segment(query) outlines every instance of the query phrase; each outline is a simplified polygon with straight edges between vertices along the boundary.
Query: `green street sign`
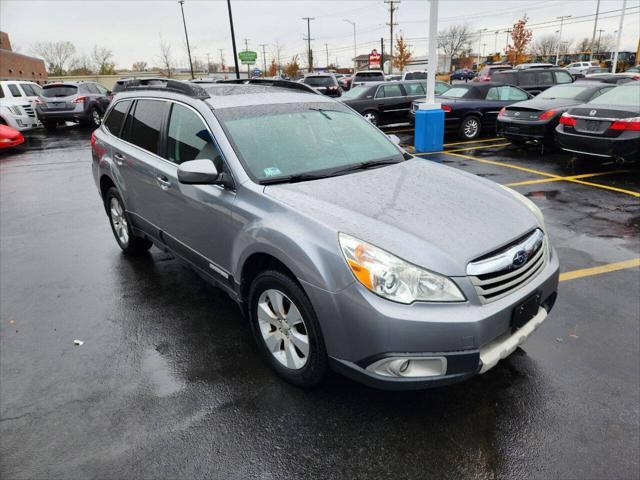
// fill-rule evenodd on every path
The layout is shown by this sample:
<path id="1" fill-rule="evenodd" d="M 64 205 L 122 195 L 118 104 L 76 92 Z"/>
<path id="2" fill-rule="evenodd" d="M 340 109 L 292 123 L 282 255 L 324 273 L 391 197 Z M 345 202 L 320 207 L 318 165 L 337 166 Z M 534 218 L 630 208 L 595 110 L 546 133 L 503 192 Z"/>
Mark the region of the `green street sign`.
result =
<path id="1" fill-rule="evenodd" d="M 242 64 L 253 64 L 256 62 L 257 56 L 257 52 L 253 51 L 246 50 L 244 51 L 239 52 L 239 58 Z"/>

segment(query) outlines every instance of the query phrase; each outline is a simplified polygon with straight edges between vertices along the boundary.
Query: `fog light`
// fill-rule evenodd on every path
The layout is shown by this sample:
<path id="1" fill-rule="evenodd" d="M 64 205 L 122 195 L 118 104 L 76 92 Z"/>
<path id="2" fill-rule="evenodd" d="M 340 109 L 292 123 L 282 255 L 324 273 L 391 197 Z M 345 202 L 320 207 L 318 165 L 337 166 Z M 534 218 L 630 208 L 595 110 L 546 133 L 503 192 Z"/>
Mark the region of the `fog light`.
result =
<path id="1" fill-rule="evenodd" d="M 389 357 L 377 361 L 368 366 L 367 370 L 382 376 L 391 377 L 409 377 L 413 378 L 422 377 L 430 377 L 446 375 L 447 363 L 446 357 Z"/>

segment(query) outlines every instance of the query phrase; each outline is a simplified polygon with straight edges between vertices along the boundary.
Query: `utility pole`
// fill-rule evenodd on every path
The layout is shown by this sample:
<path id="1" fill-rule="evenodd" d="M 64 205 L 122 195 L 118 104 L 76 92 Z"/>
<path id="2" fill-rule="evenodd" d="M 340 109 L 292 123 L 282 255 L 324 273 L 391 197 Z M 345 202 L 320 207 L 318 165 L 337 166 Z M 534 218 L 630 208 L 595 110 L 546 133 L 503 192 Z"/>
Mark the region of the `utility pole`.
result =
<path id="1" fill-rule="evenodd" d="M 328 70 L 329 62 L 329 54 L 328 45 L 329 44 L 325 43 L 326 55 L 326 66 Z"/>
<path id="2" fill-rule="evenodd" d="M 600 46 L 602 31 L 603 33 L 604 29 L 599 29 L 598 32 L 599 32 L 597 44 L 596 51 L 595 53 L 598 54 L 600 51 Z"/>
<path id="3" fill-rule="evenodd" d="M 207 74 L 210 74 L 211 72 L 211 67 L 210 54 L 208 53 L 206 54 L 207 60 Z"/>
<path id="4" fill-rule="evenodd" d="M 247 78 L 249 78 L 251 77 L 250 70 L 250 65 L 251 64 L 247 63 Z M 245 43 L 245 51 L 248 51 L 248 43 L 249 39 L 245 39 L 247 38 L 243 39 Z"/>
<path id="5" fill-rule="evenodd" d="M 218 50 L 220 54 L 220 69 L 223 74 L 224 72 L 224 62 L 223 49 L 218 49 Z"/>
<path id="6" fill-rule="evenodd" d="M 357 68 L 357 63 L 356 59 L 357 55 L 356 36 L 356 23 L 346 19 L 343 20 L 353 26 L 354 42 L 354 54 L 353 61 L 354 63 L 353 72 L 355 75 Z"/>
<path id="7" fill-rule="evenodd" d="M 497 43 L 499 31 L 497 29 L 495 32 L 494 50 L 494 54 L 498 55 L 497 54 Z"/>
<path id="8" fill-rule="evenodd" d="M 394 11 L 399 8 L 395 5 L 400 3 L 400 0 L 384 0 L 384 4 L 385 3 L 389 4 L 390 20 L 388 24 L 390 28 L 390 41 L 389 54 L 390 58 L 388 74 L 392 75 L 393 63 L 393 49 L 394 51 L 393 42 L 393 27 L 398 24 L 394 22 Z"/>
<path id="9" fill-rule="evenodd" d="M 477 69 L 480 70 L 480 49 L 481 45 L 482 33 L 485 31 L 487 31 L 486 27 L 485 29 L 481 29 L 477 32 L 479 32 L 478 46 L 477 61 Z"/>
<path id="10" fill-rule="evenodd" d="M 384 73 L 384 39 L 385 38 L 381 37 L 380 42 L 381 42 L 380 59 L 380 68 Z"/>
<path id="11" fill-rule="evenodd" d="M 597 5 L 594 24 L 592 38 L 590 46 L 590 62 L 593 58 L 593 49 L 595 41 L 595 38 L 598 21 L 599 14 L 600 0 L 597 0 Z"/>
<path id="12" fill-rule="evenodd" d="M 239 70 L 237 50 L 233 23 L 233 19 L 230 0 L 227 0 L 229 18 L 232 43 L 234 60 L 236 80 L 240 78 L 240 74 Z"/>
<path id="13" fill-rule="evenodd" d="M 564 20 L 573 16 L 571 15 L 566 15 L 568 16 L 564 16 L 556 17 L 556 18 L 560 19 L 560 25 L 558 38 L 557 49 L 556 60 L 555 65 L 559 64 L 560 51 L 561 47 L 562 35 L 562 31 Z"/>
<path id="14" fill-rule="evenodd" d="M 191 76 L 191 79 L 195 79 L 194 74 L 193 65 L 192 61 L 191 56 L 189 41 L 187 30 L 186 22 L 184 14 L 183 5 L 185 0 L 179 0 L 178 2 L 180 5 L 182 16 L 184 29 L 185 33 L 186 43 L 189 60 Z"/>
<path id="15" fill-rule="evenodd" d="M 301 19 L 306 20 L 307 24 L 307 38 L 303 39 L 308 41 L 308 71 L 309 73 L 313 71 L 313 60 L 311 46 L 311 41 L 312 39 L 310 33 L 310 22 L 311 20 L 315 20 L 315 18 L 309 17 L 304 17 Z"/>
<path id="16" fill-rule="evenodd" d="M 620 48 L 621 38 L 624 19 L 627 2 L 627 0 L 623 0 L 622 10 L 621 10 L 619 26 L 617 34 L 617 38 L 615 52 L 613 61 L 612 66 L 612 73 L 616 73 L 618 56 Z"/>
<path id="17" fill-rule="evenodd" d="M 505 29 L 506 37 L 505 52 L 505 56 L 506 56 L 509 44 L 509 37 L 512 32 L 512 30 L 511 29 L 507 29 L 506 31 Z"/>
<path id="18" fill-rule="evenodd" d="M 263 75 L 266 79 L 267 73 L 267 69 L 266 58 L 265 47 L 268 45 L 266 44 L 260 44 L 261 48 L 262 46 L 263 58 L 263 65 L 264 69 L 263 71 Z"/>

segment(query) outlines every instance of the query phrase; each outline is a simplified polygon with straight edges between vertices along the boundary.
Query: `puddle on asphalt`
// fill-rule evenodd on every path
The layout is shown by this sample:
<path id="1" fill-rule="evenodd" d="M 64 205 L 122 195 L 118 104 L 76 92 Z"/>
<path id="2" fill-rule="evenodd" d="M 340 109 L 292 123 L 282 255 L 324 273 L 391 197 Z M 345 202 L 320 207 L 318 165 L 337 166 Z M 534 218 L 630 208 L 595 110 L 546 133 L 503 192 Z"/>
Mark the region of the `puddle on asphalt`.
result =
<path id="1" fill-rule="evenodd" d="M 152 349 L 146 351 L 145 355 L 142 361 L 142 373 L 145 379 L 154 390 L 155 394 L 160 397 L 164 397 L 169 396 L 181 390 L 184 386 L 184 381 L 176 377 L 171 370 L 168 362 L 156 349 Z"/>

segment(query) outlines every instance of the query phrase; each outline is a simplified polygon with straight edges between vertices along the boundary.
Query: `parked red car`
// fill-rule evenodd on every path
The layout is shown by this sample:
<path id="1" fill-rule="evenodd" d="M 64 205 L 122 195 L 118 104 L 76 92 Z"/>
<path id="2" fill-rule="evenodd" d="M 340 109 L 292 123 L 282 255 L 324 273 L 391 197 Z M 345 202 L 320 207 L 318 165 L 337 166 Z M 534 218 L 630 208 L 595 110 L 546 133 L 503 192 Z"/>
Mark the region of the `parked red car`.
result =
<path id="1" fill-rule="evenodd" d="M 17 130 L 11 127 L 4 125 L 0 125 L 0 149 L 3 149 L 17 146 L 25 142 L 24 136 Z"/>

